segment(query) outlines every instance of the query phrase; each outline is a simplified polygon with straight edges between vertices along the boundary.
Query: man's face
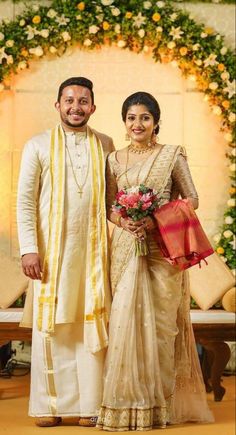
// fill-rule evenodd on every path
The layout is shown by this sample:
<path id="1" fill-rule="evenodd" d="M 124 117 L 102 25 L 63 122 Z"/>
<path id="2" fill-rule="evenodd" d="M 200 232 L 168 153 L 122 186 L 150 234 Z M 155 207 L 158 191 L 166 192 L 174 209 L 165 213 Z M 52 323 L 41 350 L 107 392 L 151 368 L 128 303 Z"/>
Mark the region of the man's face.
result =
<path id="1" fill-rule="evenodd" d="M 77 85 L 72 85 L 64 88 L 62 94 L 60 101 L 55 103 L 55 106 L 58 111 L 59 112 L 63 127 L 67 131 L 81 131 L 85 130 L 88 121 L 90 117 L 94 112 L 96 108 L 96 106 L 92 104 L 92 99 L 91 94 L 89 89 L 85 87 Z"/>

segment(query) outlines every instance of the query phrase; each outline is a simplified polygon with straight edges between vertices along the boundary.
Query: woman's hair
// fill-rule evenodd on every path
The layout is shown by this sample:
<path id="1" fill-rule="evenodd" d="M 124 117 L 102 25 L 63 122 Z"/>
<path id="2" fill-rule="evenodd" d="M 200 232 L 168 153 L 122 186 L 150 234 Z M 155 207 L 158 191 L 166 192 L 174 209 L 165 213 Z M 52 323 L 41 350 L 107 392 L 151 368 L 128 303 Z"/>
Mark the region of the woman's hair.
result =
<path id="1" fill-rule="evenodd" d="M 148 111 L 152 114 L 155 124 L 159 123 L 160 117 L 160 108 L 158 103 L 156 99 L 150 94 L 146 92 L 140 91 L 139 91 L 127 97 L 122 106 L 122 118 L 125 123 L 126 119 L 127 113 L 130 107 L 134 105 L 143 105 L 147 107 Z M 157 125 L 156 130 L 155 128 L 155 133 L 158 134 L 159 130 L 159 125 Z"/>

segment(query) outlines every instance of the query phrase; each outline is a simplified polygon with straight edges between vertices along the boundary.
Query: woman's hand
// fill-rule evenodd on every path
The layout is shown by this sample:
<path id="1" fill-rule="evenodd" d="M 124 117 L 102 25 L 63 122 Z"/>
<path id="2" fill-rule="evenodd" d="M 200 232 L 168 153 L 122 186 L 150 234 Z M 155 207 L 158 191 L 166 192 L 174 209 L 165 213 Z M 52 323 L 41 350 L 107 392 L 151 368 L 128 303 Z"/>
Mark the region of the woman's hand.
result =
<path id="1" fill-rule="evenodd" d="M 156 224 L 155 220 L 151 217 L 150 216 L 147 216 L 139 221 L 135 222 L 135 224 L 137 224 L 136 232 L 138 233 L 143 231 L 143 230 L 147 231 L 151 231 L 156 228 Z"/>
<path id="2" fill-rule="evenodd" d="M 125 230 L 134 235 L 139 227 L 139 224 L 138 226 L 136 221 L 135 223 L 131 218 L 125 218 L 121 217 L 120 222 L 120 226 Z"/>
<path id="3" fill-rule="evenodd" d="M 136 237 L 142 237 L 145 233 L 145 231 L 152 231 L 156 226 L 156 224 L 154 220 L 149 216 L 146 217 L 138 221 L 133 221 L 132 219 L 128 218 L 121 218 L 120 220 L 120 224 L 122 228 L 131 233 Z"/>

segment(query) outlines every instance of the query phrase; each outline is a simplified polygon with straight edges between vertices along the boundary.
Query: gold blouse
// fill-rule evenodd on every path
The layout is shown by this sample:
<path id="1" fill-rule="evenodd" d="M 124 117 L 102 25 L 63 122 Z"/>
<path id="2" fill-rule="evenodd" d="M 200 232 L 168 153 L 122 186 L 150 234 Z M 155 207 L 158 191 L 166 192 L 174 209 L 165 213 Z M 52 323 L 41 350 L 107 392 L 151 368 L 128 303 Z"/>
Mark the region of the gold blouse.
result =
<path id="1" fill-rule="evenodd" d="M 112 152 L 108 157 L 106 170 L 107 208 L 109 210 L 114 202 L 116 193 L 124 187 L 129 187 L 127 184 L 127 176 L 130 185 L 136 185 L 138 180 L 138 184 L 143 184 L 158 191 L 160 196 L 160 206 L 179 197 L 184 198 L 189 198 L 198 199 L 197 191 L 194 185 L 187 161 L 186 156 L 185 148 L 169 145 L 163 145 L 161 151 L 155 152 L 150 155 L 146 159 L 136 163 L 126 170 L 125 165 L 118 162 L 116 152 Z"/>

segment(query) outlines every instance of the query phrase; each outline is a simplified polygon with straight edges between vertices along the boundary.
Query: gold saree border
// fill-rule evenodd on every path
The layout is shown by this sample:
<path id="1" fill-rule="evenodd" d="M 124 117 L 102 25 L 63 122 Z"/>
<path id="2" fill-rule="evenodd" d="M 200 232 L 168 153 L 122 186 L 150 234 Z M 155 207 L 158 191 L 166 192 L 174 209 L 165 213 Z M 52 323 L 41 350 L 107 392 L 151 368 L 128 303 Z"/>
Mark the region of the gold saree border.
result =
<path id="1" fill-rule="evenodd" d="M 101 406 L 99 413 L 97 424 L 97 427 L 104 430 L 115 431 L 127 431 L 131 430 L 142 431 L 151 430 L 155 428 L 165 428 L 167 420 L 167 414 L 166 407 L 156 407 L 158 406 L 143 409 L 138 407 L 134 408 L 130 408 L 126 407 L 122 408 L 115 408 L 107 406 Z"/>

